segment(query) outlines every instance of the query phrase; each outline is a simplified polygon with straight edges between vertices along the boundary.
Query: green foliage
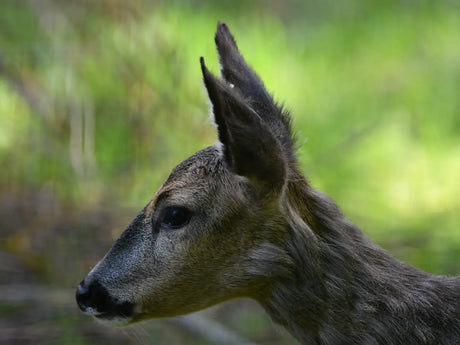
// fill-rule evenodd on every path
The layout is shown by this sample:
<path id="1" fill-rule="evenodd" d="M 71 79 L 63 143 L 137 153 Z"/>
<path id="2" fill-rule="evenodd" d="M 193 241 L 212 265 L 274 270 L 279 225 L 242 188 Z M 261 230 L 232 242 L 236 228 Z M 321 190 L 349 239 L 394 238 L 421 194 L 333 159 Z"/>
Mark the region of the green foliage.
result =
<path id="1" fill-rule="evenodd" d="M 224 20 L 229 24 L 245 57 L 261 76 L 269 90 L 291 110 L 295 129 L 299 134 L 299 155 L 303 170 L 313 185 L 329 194 L 370 237 L 399 257 L 423 269 L 438 273 L 459 273 L 460 251 L 460 62 L 460 8 L 451 1 L 339 1 L 310 2 L 300 1 L 158 1 L 137 0 L 133 1 L 5 1 L 0 12 L 0 157 L 0 200 L 13 192 L 19 195 L 45 190 L 62 204 L 78 209 L 96 209 L 103 204 L 115 213 L 121 209 L 140 209 L 154 194 L 176 163 L 217 140 L 214 129 L 207 119 L 209 114 L 205 92 L 202 86 L 198 58 L 204 55 L 207 65 L 217 74 L 218 67 L 213 37 L 217 21 Z M 0 233 L 12 234 L 8 227 L 0 225 Z"/>
<path id="2" fill-rule="evenodd" d="M 207 109 L 205 93 L 200 86 L 199 56 L 203 55 L 213 70 L 218 71 L 212 38 L 217 18 L 227 19 L 247 59 L 258 71 L 270 90 L 290 107 L 301 142 L 308 139 L 299 152 L 305 171 L 315 186 L 331 194 L 351 217 L 384 244 L 398 238 L 394 246 L 399 246 L 406 233 L 416 237 L 418 233 L 432 238 L 425 246 L 434 251 L 445 251 L 458 245 L 460 236 L 454 229 L 460 204 L 459 116 L 460 54 L 457 42 L 459 29 L 458 10 L 447 2 L 391 4 L 377 1 L 373 5 L 348 2 L 339 5 L 316 5 L 291 2 L 282 6 L 280 14 L 276 8 L 267 8 L 258 16 L 262 3 L 248 6 L 243 2 L 229 8 L 226 4 L 209 6 L 206 2 L 162 4 L 136 1 L 129 5 L 78 6 L 74 3 L 53 3 L 47 8 L 12 2 L 5 3 L 1 15 L 2 31 L 10 33 L 0 38 L 5 77 L 0 82 L 0 160 L 9 167 L 3 174 L 3 188 L 49 188 L 66 202 L 90 204 L 117 200 L 117 206 L 143 204 L 151 197 L 175 164 L 216 139 L 213 129 L 206 121 Z M 413 263 L 439 270 L 449 270 L 447 262 L 433 266 L 430 259 Z M 438 236 L 448 239 L 445 244 Z"/>

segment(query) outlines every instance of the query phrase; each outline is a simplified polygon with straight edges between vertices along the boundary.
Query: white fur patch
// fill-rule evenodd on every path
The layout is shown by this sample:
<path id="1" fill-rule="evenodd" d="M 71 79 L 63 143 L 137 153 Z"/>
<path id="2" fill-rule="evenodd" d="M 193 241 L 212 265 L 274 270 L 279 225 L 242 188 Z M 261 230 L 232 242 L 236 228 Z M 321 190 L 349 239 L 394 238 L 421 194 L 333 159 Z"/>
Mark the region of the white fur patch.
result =
<path id="1" fill-rule="evenodd" d="M 108 319 L 98 318 L 96 315 L 95 319 L 100 323 L 107 326 L 118 327 L 125 326 L 131 323 L 132 319 L 132 318 L 115 317 L 113 318 Z"/>
<path id="2" fill-rule="evenodd" d="M 214 143 L 213 147 L 219 152 L 220 156 L 223 156 L 223 152 L 224 150 L 223 145 L 220 141 L 216 141 L 218 142 Z"/>

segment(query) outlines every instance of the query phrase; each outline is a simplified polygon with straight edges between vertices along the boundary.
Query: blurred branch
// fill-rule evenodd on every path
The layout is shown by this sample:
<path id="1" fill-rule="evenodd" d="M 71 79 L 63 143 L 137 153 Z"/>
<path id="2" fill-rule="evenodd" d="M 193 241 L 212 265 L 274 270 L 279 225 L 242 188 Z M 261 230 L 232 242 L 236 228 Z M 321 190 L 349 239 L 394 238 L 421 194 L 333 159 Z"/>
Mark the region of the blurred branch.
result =
<path id="1" fill-rule="evenodd" d="M 73 305 L 73 299 L 74 291 L 65 289 L 54 289 L 47 286 L 40 285 L 18 284 L 9 284 L 5 285 L 0 285 L 0 303 L 23 305 L 32 303 L 43 304 L 49 304 L 69 306 Z"/>
<path id="2" fill-rule="evenodd" d="M 17 71 L 12 68 L 6 68 L 3 62 L 4 60 L 0 51 L 0 78 L 4 78 L 7 83 L 27 105 L 33 114 L 35 114 L 44 124 L 47 129 L 55 133 L 59 132 L 59 127 L 52 119 L 50 115 L 52 112 L 50 97 L 32 82 L 28 81 Z M 60 154 L 65 151 L 63 145 L 57 140 L 53 139 L 49 134 L 40 138 L 44 143 L 44 145 L 35 148 L 41 150 L 46 156 L 50 155 L 50 150 L 46 149 L 52 148 L 52 154 L 55 155 L 56 153 Z"/>
<path id="3" fill-rule="evenodd" d="M 88 93 L 84 93 L 78 100 L 75 96 L 77 86 L 77 82 L 74 77 L 74 70 L 72 65 L 65 66 L 66 73 L 64 85 L 70 113 L 70 132 L 69 153 L 72 166 L 74 170 L 80 179 L 93 178 L 96 173 L 96 163 L 94 141 L 95 131 L 94 108 L 92 98 Z M 40 26 L 50 39 L 51 45 L 57 47 L 63 44 L 59 36 L 55 34 L 57 27 L 63 37 L 75 37 L 75 31 L 68 17 L 58 6 L 54 1 L 48 1 L 44 0 L 39 2 L 30 0 L 29 5 L 36 15 L 39 20 Z M 55 49 L 57 61 L 71 61 L 65 56 L 60 56 L 61 49 Z M 68 47 L 75 40 L 69 40 L 65 43 Z M 78 49 L 70 49 L 74 52 Z"/>
<path id="4" fill-rule="evenodd" d="M 62 137 L 63 129 L 61 120 L 56 121 L 57 117 L 53 116 L 60 112 L 69 116 L 70 137 L 68 151 L 72 167 L 80 180 L 94 179 L 97 173 L 97 168 L 95 150 L 95 130 L 94 107 L 92 97 L 86 92 L 82 94 L 77 92 L 78 81 L 74 76 L 74 66 L 67 64 L 71 60 L 58 48 L 63 45 L 69 46 L 68 41 L 63 42 L 62 37 L 73 36 L 74 31 L 69 22 L 67 17 L 56 5 L 53 1 L 29 1 L 29 6 L 38 18 L 41 29 L 48 37 L 55 53 L 54 60 L 64 63 L 65 71 L 64 75 L 60 76 L 63 85 L 64 97 L 53 94 L 47 94 L 33 82 L 28 74 L 26 79 L 22 73 L 11 66 L 6 67 L 0 51 L 0 77 L 4 78 L 11 87 L 25 102 L 34 114 L 40 118 L 46 127 Z M 64 147 L 56 140 L 50 140 L 49 135 L 39 137 L 47 143 L 46 147 L 51 147 L 55 152 L 58 147 L 58 157 L 65 155 Z M 56 35 L 57 31 L 64 32 L 64 35 Z M 59 109 L 59 104 L 64 107 Z"/>
<path id="5" fill-rule="evenodd" d="M 22 98 L 33 112 L 40 116 L 41 119 L 48 125 L 50 125 L 49 114 L 51 108 L 49 104 L 48 97 L 42 92 L 38 88 L 34 87 L 31 83 L 27 83 L 19 73 L 10 69 L 6 68 L 3 62 L 4 61 L 3 56 L 0 51 L 0 77 L 2 77 L 6 80 L 13 90 L 15 90 Z"/>
<path id="6" fill-rule="evenodd" d="M 255 345 L 255 344 L 246 339 L 243 338 L 235 332 L 226 327 L 222 324 L 213 320 L 204 317 L 198 314 L 194 314 L 176 318 L 172 320 L 175 324 L 176 323 L 192 332 L 197 334 L 211 342 L 218 344 L 233 345 Z"/>

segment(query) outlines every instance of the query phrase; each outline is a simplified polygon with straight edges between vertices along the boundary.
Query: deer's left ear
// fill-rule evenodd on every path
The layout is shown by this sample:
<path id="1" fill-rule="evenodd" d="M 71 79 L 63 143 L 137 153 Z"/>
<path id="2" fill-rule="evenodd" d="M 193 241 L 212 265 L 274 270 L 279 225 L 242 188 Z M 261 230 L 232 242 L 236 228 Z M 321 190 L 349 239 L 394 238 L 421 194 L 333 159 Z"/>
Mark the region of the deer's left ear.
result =
<path id="1" fill-rule="evenodd" d="M 202 57 L 200 61 L 205 85 L 213 107 L 213 113 L 218 129 L 219 139 L 223 146 L 224 158 L 236 174 L 244 176 L 267 192 L 279 192 L 285 183 L 287 166 L 285 155 L 281 144 L 257 113 L 250 107 L 237 90 L 233 89 L 231 85 L 213 76 L 206 67 Z"/>

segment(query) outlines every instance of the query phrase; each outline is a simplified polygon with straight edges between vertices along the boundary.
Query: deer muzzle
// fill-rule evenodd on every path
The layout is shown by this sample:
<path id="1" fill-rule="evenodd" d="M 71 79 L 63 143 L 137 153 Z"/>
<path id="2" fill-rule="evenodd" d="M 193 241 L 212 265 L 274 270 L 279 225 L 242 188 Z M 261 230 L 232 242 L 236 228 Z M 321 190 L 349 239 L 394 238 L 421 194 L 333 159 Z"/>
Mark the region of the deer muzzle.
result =
<path id="1" fill-rule="evenodd" d="M 96 280 L 88 282 L 85 279 L 78 285 L 76 293 L 76 300 L 79 307 L 86 314 L 93 316 L 102 321 L 120 323 L 128 323 L 134 315 L 135 304 L 128 302 L 121 302 L 111 296 L 107 290 Z"/>

